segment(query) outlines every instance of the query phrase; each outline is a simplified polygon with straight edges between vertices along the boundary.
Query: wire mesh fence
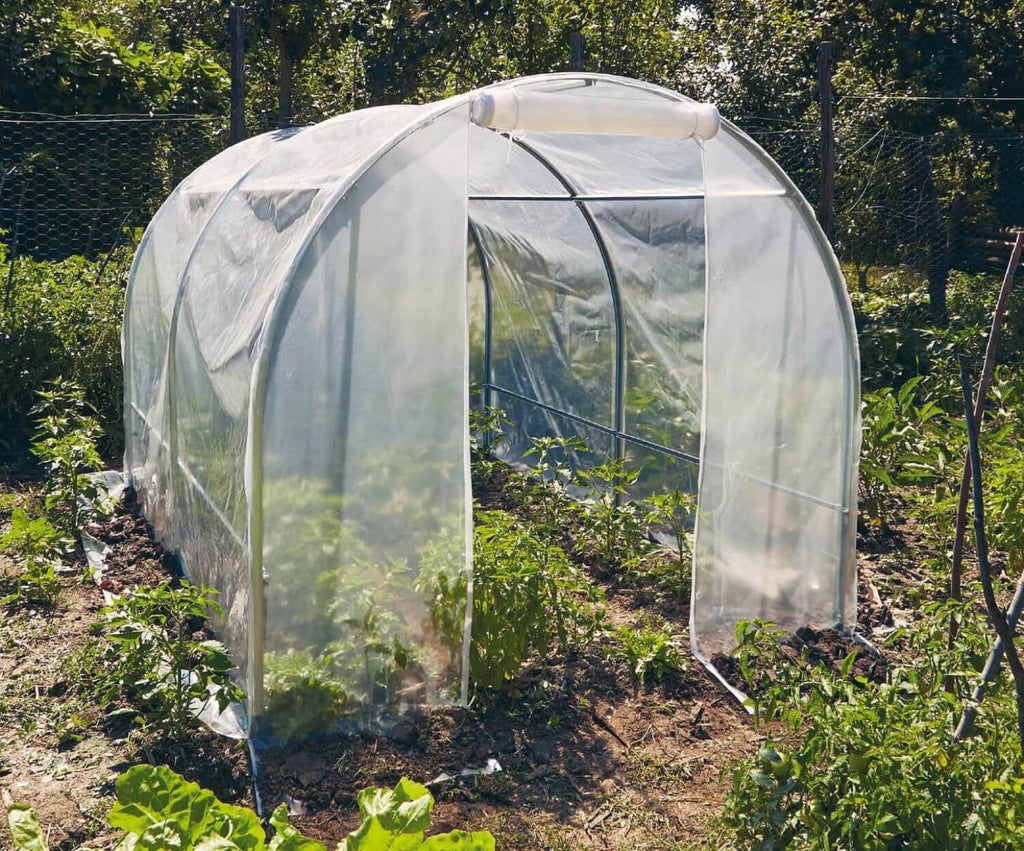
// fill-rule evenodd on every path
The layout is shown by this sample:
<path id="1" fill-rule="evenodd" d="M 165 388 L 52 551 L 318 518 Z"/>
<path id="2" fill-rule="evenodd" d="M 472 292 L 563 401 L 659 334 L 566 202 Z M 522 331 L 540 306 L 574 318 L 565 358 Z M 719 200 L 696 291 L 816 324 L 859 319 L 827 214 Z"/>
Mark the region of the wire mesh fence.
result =
<path id="1" fill-rule="evenodd" d="M 1024 223 L 1024 136 L 1010 133 L 914 135 L 896 130 L 846 123 L 836 122 L 835 245 L 840 258 L 862 277 L 869 269 L 908 265 L 926 275 L 943 274 L 951 268 L 995 271 L 1006 260 L 1009 230 Z M 5 112 L 0 115 L 0 241 L 6 245 L 8 258 L 24 254 L 39 259 L 59 259 L 72 255 L 99 256 L 131 230 L 145 226 L 164 198 L 189 172 L 229 144 L 227 117 L 163 116 L 51 116 Z M 820 131 L 817 124 L 748 117 L 738 123 L 781 164 L 813 206 L 821 197 Z"/>
<path id="2" fill-rule="evenodd" d="M 973 134 L 954 132 L 922 136 L 891 129 L 839 123 L 835 129 L 836 171 L 834 188 L 836 225 L 834 239 L 837 255 L 863 279 L 869 269 L 908 266 L 929 277 L 946 275 L 951 268 L 969 271 L 1003 271 L 1013 239 L 1010 232 L 1024 224 L 1024 136 L 1012 133 Z M 745 130 L 776 159 L 816 209 L 821 197 L 820 130 L 816 124 L 750 119 L 741 123 Z"/>
<path id="3" fill-rule="evenodd" d="M 227 145 L 228 131 L 226 119 L 185 116 L 79 116 L 63 117 L 3 112 L 0 116 L 0 241 L 7 243 L 9 256 L 25 255 L 40 259 L 60 259 L 72 255 L 96 256 L 106 251 L 128 229 L 145 226 L 167 194 L 186 174 Z"/>

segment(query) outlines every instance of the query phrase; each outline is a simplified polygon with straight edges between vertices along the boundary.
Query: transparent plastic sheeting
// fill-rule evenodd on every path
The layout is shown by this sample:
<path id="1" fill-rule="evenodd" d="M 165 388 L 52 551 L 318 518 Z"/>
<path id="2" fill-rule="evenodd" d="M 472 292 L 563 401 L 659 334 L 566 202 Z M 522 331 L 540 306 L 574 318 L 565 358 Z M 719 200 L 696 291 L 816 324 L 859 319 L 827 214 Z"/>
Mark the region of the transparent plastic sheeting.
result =
<path id="1" fill-rule="evenodd" d="M 249 627 L 253 621 L 249 512 L 252 507 L 246 475 L 250 420 L 250 393 L 261 335 L 279 294 L 294 285 L 291 266 L 300 261 L 307 237 L 320 232 L 320 221 L 359 166 L 437 108 L 389 107 L 353 113 L 296 133 L 273 133 L 236 146 L 210 162 L 179 187 L 154 219 L 136 261 L 129 292 L 125 336 L 129 438 L 126 461 L 146 513 L 166 545 L 180 551 L 189 580 L 217 589 L 224 616 L 217 629 L 239 664 L 239 679 L 258 693 L 263 658 L 253 656 L 263 637 Z M 367 201 L 370 185 L 384 186 L 379 171 L 405 151 L 404 173 L 416 172 L 427 196 L 439 199 L 439 180 L 426 180 L 431 157 L 441 160 L 446 181 L 454 169 L 461 177 L 455 188 L 457 227 L 434 212 L 427 217 L 422 203 L 408 210 L 446 225 L 441 236 L 420 226 L 435 254 L 445 233 L 461 254 L 457 274 L 444 265 L 436 267 L 448 285 L 456 281 L 461 299 L 457 322 L 446 326 L 448 346 L 457 346 L 459 370 L 438 353 L 437 375 L 460 393 L 449 415 L 457 421 L 458 496 L 454 507 L 436 493 L 419 495 L 440 514 L 456 513 L 465 540 L 467 496 L 461 463 L 465 405 L 464 344 L 460 335 L 465 326 L 464 257 L 467 117 L 464 109 L 436 125 L 459 128 L 444 145 L 425 131 L 381 159 L 355 190 Z M 364 267 L 324 269 L 337 288 L 349 273 L 379 278 L 380 304 L 402 305 L 395 287 L 426 284 L 419 255 L 406 257 L 406 265 L 388 278 L 381 263 L 372 274 Z M 331 669 L 331 638 L 298 650 L 307 652 L 333 692 L 348 696 L 330 707 L 340 713 L 361 713 L 360 696 L 367 690 L 342 681 Z M 429 687 L 447 699 L 460 698 L 462 628 L 454 661 L 446 658 L 445 683 Z M 401 235 L 378 219 L 368 235 L 384 235 L 392 252 Z M 359 478 L 348 478 L 349 492 L 324 495 L 337 515 L 338 501 L 350 503 Z M 413 623 L 411 643 L 422 637 L 434 657 L 441 653 L 433 637 L 424 637 L 420 623 Z M 379 340 L 395 337 L 397 316 L 382 317 Z M 392 653 L 411 667 L 420 650 L 411 644 Z M 466 575 L 465 543 L 451 551 L 461 577 Z M 409 528 L 408 537 L 427 547 L 427 532 Z M 326 522 L 322 511 L 298 518 L 313 525 Z M 451 600 L 466 593 L 465 581 L 452 583 Z M 286 360 L 287 373 L 276 380 L 292 383 L 295 364 Z M 269 576 L 280 581 L 287 569 L 275 576 L 272 558 L 263 565 Z M 308 448 L 325 454 L 338 446 L 338 437 L 327 445 Z M 413 408 L 406 410 L 406 428 L 420 422 Z M 378 613 L 367 612 L 366 642 Z M 421 614 L 432 588 L 419 592 Z M 299 469 L 310 469 L 296 452 L 291 459 Z M 265 715 L 264 705 L 250 706 L 253 716 Z M 412 617 L 404 610 L 390 613 L 391 619 Z M 302 429 L 315 408 L 302 410 Z M 332 611 L 327 618 L 343 621 L 342 612 Z M 321 609 L 333 602 L 320 594 Z M 410 144 L 425 158 L 409 155 Z M 416 289 L 425 298 L 439 293 Z M 434 560 L 438 572 L 443 559 L 439 553 Z M 364 397 L 352 407 L 366 408 Z M 371 325 L 364 315 L 359 328 Z"/>
<path id="2" fill-rule="evenodd" d="M 174 191 L 152 219 L 134 259 L 126 305 L 123 345 L 125 370 L 126 465 L 144 511 L 157 533 L 173 548 L 168 520 L 169 480 L 169 438 L 166 388 L 168 334 L 184 267 L 198 235 L 225 194 L 242 174 L 277 144 L 293 136 L 298 130 L 284 130 L 265 134 L 234 145 L 196 169 Z"/>
<path id="3" fill-rule="evenodd" d="M 724 133 L 705 145 L 708 285 L 701 471 L 691 614 L 694 649 L 707 660 L 733 649 L 738 619 L 762 618 L 789 632 L 806 625 L 824 627 L 855 623 L 854 535 L 855 469 L 859 438 L 856 349 L 851 345 L 853 320 L 841 275 L 805 202 L 766 157 L 760 159 L 733 134 Z"/>
<path id="4" fill-rule="evenodd" d="M 580 436 L 590 449 L 572 460 L 584 466 L 619 454 L 643 471 L 631 495 L 698 488 L 697 455 L 702 457 L 693 604 L 695 649 L 706 657 L 731 649 L 736 619 L 760 616 L 786 626 L 853 622 L 852 529 L 857 429 L 857 364 L 849 306 L 827 244 L 798 195 L 757 148 L 728 125 L 702 148 L 690 138 L 516 132 L 510 138 L 469 123 L 470 94 L 441 104 L 364 109 L 303 130 L 274 132 L 236 145 L 203 166 L 176 189 L 147 229 L 129 280 L 124 328 L 126 465 L 146 515 L 166 545 L 180 552 L 188 579 L 217 589 L 224 616 L 217 629 L 237 661 L 254 722 L 265 736 L 284 740 L 338 723 L 378 728 L 412 708 L 466 700 L 471 574 L 467 406 L 469 377 L 482 388 L 474 403 L 500 406 L 513 422 L 501 456 L 519 464 L 535 436 Z M 680 95 L 633 81 L 592 75 L 551 75 L 503 84 L 587 99 L 594 109 L 618 98 L 681 101 Z"/>
<path id="5" fill-rule="evenodd" d="M 263 555 L 266 605 L 263 654 L 265 709 L 272 728 L 286 733 L 316 720 L 297 716 L 291 686 L 297 677 L 323 675 L 316 711 L 340 714 L 365 727 L 395 717 L 410 708 L 456 702 L 465 697 L 464 652 L 468 652 L 467 588 L 469 487 L 465 462 L 467 447 L 466 273 L 467 115 L 459 108 L 409 136 L 378 160 L 321 224 L 305 253 L 282 305 L 280 335 L 271 339 L 263 431 Z"/>
<path id="6" fill-rule="evenodd" d="M 687 139 L 523 133 L 511 139 L 494 134 L 471 138 L 470 262 L 472 374 L 485 391 L 474 402 L 504 409 L 512 423 L 496 453 L 508 462 L 528 464 L 532 438 L 552 436 L 581 438 L 592 451 L 572 460 L 581 467 L 621 453 L 642 471 L 630 494 L 637 499 L 676 487 L 695 492 L 702 391 L 705 269 L 704 222 L 700 153 L 696 142 Z M 502 149 L 504 162 L 515 165 L 515 175 L 507 177 L 499 166 Z M 617 371 L 621 370 L 621 399 L 616 400 Z M 487 330 L 487 301 L 490 305 L 490 336 Z M 478 161 L 483 164 L 483 177 L 476 177 Z"/>

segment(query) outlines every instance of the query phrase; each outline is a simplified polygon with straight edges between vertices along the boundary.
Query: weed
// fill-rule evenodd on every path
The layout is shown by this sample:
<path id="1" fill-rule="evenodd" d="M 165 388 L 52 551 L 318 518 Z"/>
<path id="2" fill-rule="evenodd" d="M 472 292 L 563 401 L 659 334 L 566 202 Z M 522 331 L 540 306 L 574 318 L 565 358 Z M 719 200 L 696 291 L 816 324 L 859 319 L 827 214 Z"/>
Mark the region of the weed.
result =
<path id="1" fill-rule="evenodd" d="M 689 597 L 689 570 L 692 554 L 689 531 L 692 527 L 697 505 L 696 495 L 675 489 L 670 492 L 652 495 L 648 499 L 650 510 L 645 521 L 654 526 L 661 526 L 668 529 L 674 539 L 676 562 L 678 573 L 678 588 L 680 596 Z"/>
<path id="2" fill-rule="evenodd" d="M 45 486 L 45 511 L 63 531 L 77 539 L 83 525 L 95 512 L 104 510 L 105 495 L 102 489 L 88 474 L 102 469 L 103 464 L 96 447 L 96 441 L 102 435 L 96 417 L 90 416 L 83 390 L 71 382 L 58 378 L 49 385 L 49 389 L 38 391 L 39 403 L 33 411 L 37 418 L 37 428 L 31 451 L 47 470 L 48 476 Z"/>
<path id="3" fill-rule="evenodd" d="M 89 720 L 74 707 L 64 703 L 59 703 L 56 708 L 53 722 L 54 732 L 59 748 L 69 748 L 81 742 L 91 725 Z"/>
<path id="4" fill-rule="evenodd" d="M 649 676 L 656 681 L 660 681 L 667 672 L 674 670 L 681 670 L 685 668 L 684 655 L 677 640 L 666 629 L 653 629 L 648 618 L 642 630 L 636 630 L 621 626 L 614 634 L 622 646 L 609 651 L 610 655 L 624 659 L 627 663 L 642 687 Z"/>

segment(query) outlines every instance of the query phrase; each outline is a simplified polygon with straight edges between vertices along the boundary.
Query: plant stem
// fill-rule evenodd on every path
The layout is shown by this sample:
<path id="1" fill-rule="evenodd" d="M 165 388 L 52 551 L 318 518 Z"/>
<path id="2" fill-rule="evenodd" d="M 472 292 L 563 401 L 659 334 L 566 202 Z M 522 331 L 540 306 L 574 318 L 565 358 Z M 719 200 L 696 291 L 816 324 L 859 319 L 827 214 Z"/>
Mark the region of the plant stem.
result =
<path id="1" fill-rule="evenodd" d="M 1014 680 L 1018 719 L 1018 730 L 1022 757 L 1024 757 L 1024 671 L 1013 638 L 1013 632 L 995 598 L 990 570 L 984 526 L 980 451 L 978 444 L 978 429 L 973 414 L 972 392 L 966 358 L 960 355 L 959 360 L 960 379 L 963 395 L 971 465 L 975 534 L 979 573 L 987 609 L 996 632 L 1003 644 L 1008 663 Z"/>

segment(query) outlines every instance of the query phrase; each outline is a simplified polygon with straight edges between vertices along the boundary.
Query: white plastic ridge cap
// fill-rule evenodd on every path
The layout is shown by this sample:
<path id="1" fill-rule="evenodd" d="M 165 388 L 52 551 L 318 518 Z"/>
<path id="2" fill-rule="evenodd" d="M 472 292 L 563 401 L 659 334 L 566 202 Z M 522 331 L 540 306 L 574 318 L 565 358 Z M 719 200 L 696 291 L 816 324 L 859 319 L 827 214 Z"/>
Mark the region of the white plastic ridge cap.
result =
<path id="1" fill-rule="evenodd" d="M 584 98 L 555 93 L 521 92 L 510 88 L 478 93 L 472 100 L 471 120 L 478 125 L 498 130 L 577 133 L 595 135 L 625 135 L 693 137 L 709 140 L 717 134 L 721 121 L 717 107 L 711 104 L 659 101 L 633 101 L 625 99 Z"/>

